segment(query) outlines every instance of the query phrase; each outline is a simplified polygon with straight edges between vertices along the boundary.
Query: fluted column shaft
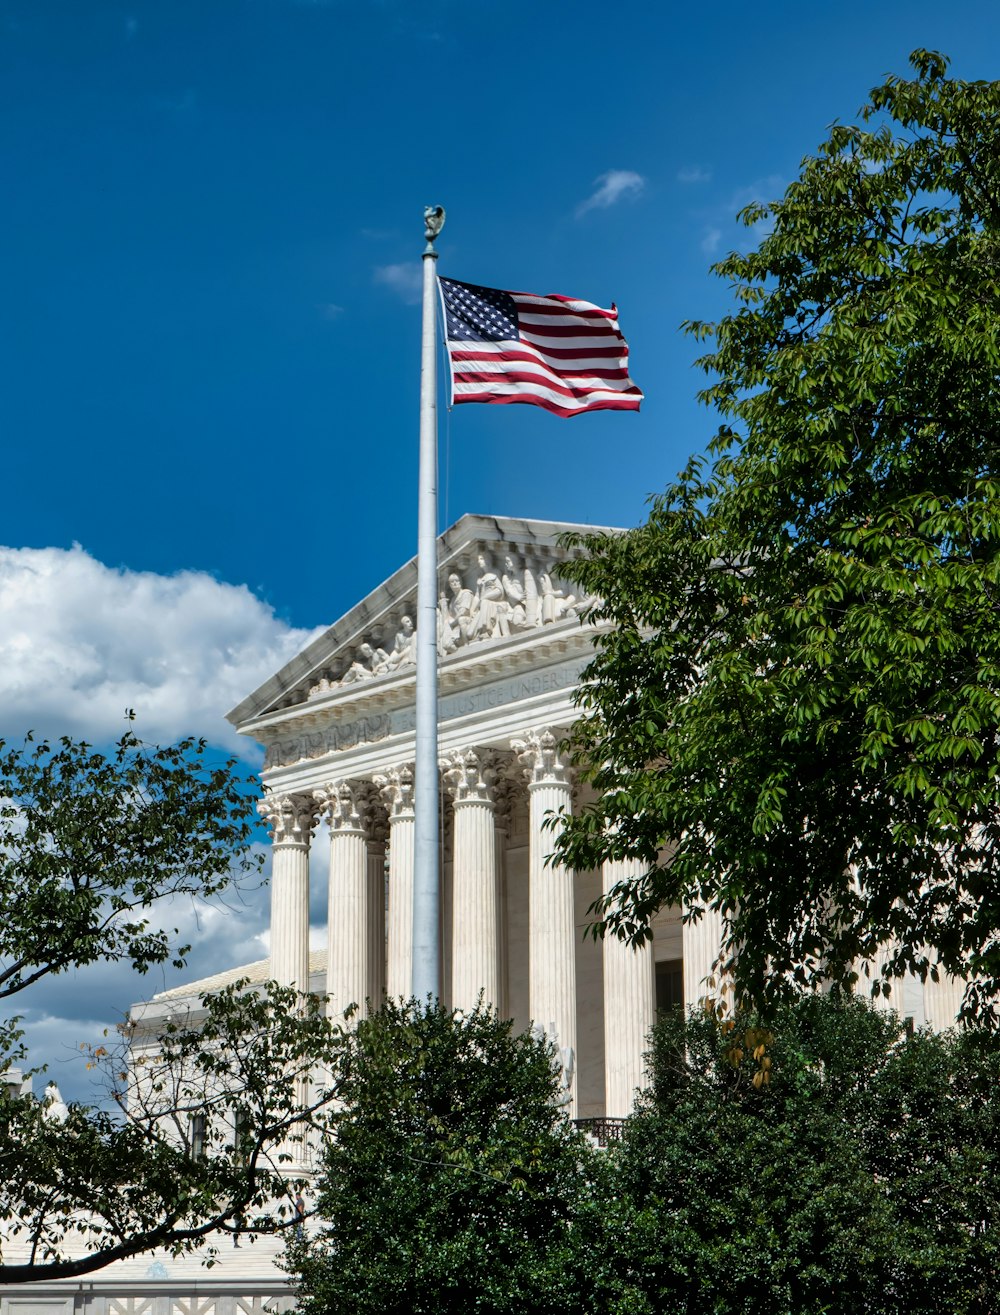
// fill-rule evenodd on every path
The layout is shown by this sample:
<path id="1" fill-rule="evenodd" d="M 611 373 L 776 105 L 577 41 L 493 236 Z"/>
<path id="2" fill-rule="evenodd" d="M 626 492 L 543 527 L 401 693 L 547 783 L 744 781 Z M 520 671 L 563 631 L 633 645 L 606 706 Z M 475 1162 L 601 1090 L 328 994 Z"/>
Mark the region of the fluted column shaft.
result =
<path id="1" fill-rule="evenodd" d="M 529 800 L 529 1010 L 534 1023 L 552 1034 L 561 1052 L 569 1051 L 574 1068 L 577 1044 L 576 1007 L 576 940 L 573 872 L 561 866 L 547 865 L 546 861 L 554 849 L 555 833 L 543 825 L 548 813 L 571 812 L 572 796 L 568 765 L 557 752 L 555 735 L 549 730 L 532 734 L 513 744 L 528 780 Z M 575 1084 L 570 1083 L 567 1110 L 569 1117 L 576 1117 L 577 1102 Z"/>
<path id="2" fill-rule="evenodd" d="M 956 1020 L 963 1001 L 966 984 L 964 980 L 947 975 L 942 970 L 939 981 L 935 982 L 929 978 L 924 985 L 924 990 L 926 1021 L 934 1031 L 941 1032 L 955 1026 Z"/>
<path id="3" fill-rule="evenodd" d="M 705 907 L 696 923 L 684 921 L 682 931 L 683 975 L 684 1003 L 688 1007 L 695 1004 L 707 994 L 706 978 L 714 974 L 722 943 L 722 918 L 719 912 Z"/>
<path id="4" fill-rule="evenodd" d="M 413 795 L 414 781 L 412 765 L 404 765 L 374 779 L 388 811 L 389 829 L 388 851 L 389 861 L 388 921 L 386 976 L 386 993 L 391 998 L 409 998 L 412 993 L 412 938 L 415 812 Z"/>
<path id="5" fill-rule="evenodd" d="M 506 1016 L 509 1011 L 509 961 L 507 915 L 506 903 L 507 898 L 506 848 L 508 837 L 508 829 L 505 819 L 498 816 L 495 820 L 495 833 L 497 884 L 497 921 L 499 968 L 498 972 L 499 992 L 496 1002 L 497 1012 Z"/>
<path id="6" fill-rule="evenodd" d="M 267 796 L 258 805 L 258 810 L 270 829 L 272 838 L 270 977 L 285 986 L 294 986 L 304 993 L 309 989 L 309 861 L 310 841 L 317 813 L 315 801 L 307 796 Z"/>
<path id="7" fill-rule="evenodd" d="M 366 993 L 374 1008 L 379 1008 L 385 989 L 385 869 L 386 847 L 384 834 L 369 836 L 367 844 L 367 946 L 368 980 Z"/>
<path id="8" fill-rule="evenodd" d="M 314 798 L 300 795 L 276 796 L 268 794 L 258 805 L 258 811 L 269 826 L 272 837 L 271 911 L 269 976 L 281 985 L 295 987 L 304 995 L 309 991 L 309 859 L 311 835 L 317 820 L 318 808 Z M 311 1146 L 305 1133 L 287 1138 L 277 1153 L 287 1156 L 298 1171 L 307 1171 L 311 1166 Z M 296 1101 L 301 1108 L 308 1102 L 308 1080 L 301 1075 L 296 1084 Z"/>
<path id="9" fill-rule="evenodd" d="M 645 1086 L 646 1076 L 644 1059 L 655 1014 L 655 974 L 652 945 L 649 941 L 638 947 L 634 947 L 609 934 L 603 939 L 605 1074 L 605 1113 L 611 1117 L 627 1117 L 632 1111 L 636 1090 Z M 619 862 L 606 862 L 603 867 L 604 893 L 609 893 L 619 882 L 640 878 L 646 871 L 645 865 L 630 860 Z"/>
<path id="10" fill-rule="evenodd" d="M 500 972 L 498 915 L 499 893 L 494 801 L 492 789 L 495 773 L 492 753 L 471 749 L 456 752 L 443 763 L 444 780 L 454 799 L 453 839 L 451 1001 L 453 1008 L 472 1010 L 482 992 L 484 1004 L 497 1006 L 500 999 Z"/>
<path id="11" fill-rule="evenodd" d="M 327 990 L 331 1018 L 340 1019 L 352 1003 L 363 1010 L 370 987 L 369 952 L 370 948 L 368 851 L 363 798 L 358 782 L 334 784 L 316 793 L 322 805 L 330 828 Z"/>

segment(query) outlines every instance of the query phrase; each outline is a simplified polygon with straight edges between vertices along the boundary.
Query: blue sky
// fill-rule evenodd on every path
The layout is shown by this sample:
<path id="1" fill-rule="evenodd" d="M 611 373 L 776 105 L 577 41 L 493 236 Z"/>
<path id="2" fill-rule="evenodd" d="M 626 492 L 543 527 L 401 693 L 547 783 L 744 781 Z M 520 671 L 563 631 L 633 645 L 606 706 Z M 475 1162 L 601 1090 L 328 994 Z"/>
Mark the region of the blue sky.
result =
<path id="1" fill-rule="evenodd" d="M 730 300 L 708 265 L 747 237 L 734 221 L 742 204 L 779 195 L 835 118 L 851 118 L 871 87 L 921 45 L 948 52 L 957 77 L 996 78 L 1000 69 L 1000 6 L 968 0 L 686 5 L 427 0 L 0 0 L 0 421 L 4 465 L 0 560 L 0 733 L 14 739 L 29 727 L 110 740 L 131 705 L 149 738 L 170 739 L 192 730 L 233 748 L 222 713 L 415 551 L 419 310 L 414 301 L 424 203 L 444 203 L 449 219 L 439 244 L 441 273 L 488 285 L 617 302 L 635 377 L 648 396 L 640 415 L 604 413 L 563 420 L 527 407 L 460 407 L 443 427 L 442 527 L 467 511 L 628 526 L 712 430 L 711 415 L 696 405 L 695 345 L 678 331 L 681 320 L 723 314 Z M 261 956 L 261 897 L 236 918 L 202 914 L 192 933 L 204 964 Z M 43 1000 L 33 1021 L 43 1051 L 67 1020 L 104 1019 L 119 979 L 99 974 L 69 1001 Z"/>

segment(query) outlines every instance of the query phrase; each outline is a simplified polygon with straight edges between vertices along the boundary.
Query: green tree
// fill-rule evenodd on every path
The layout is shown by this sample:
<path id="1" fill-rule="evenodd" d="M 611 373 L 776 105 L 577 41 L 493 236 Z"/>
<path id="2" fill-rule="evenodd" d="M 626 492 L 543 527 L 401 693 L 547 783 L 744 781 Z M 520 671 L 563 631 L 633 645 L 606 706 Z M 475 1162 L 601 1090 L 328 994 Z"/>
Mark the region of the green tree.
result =
<path id="1" fill-rule="evenodd" d="M 624 1289 L 603 1246 L 607 1216 L 616 1208 L 604 1189 L 607 1166 L 553 1103 L 560 1091 L 546 1046 L 480 1008 L 466 1016 L 412 1002 L 407 1006 L 391 1003 L 356 1028 L 347 1045 L 338 1092 L 343 1108 L 324 1158 L 317 1208 L 327 1227 L 314 1239 L 290 1248 L 290 1266 L 297 1275 L 302 1315 L 414 1315 L 473 1310 L 483 1313 L 642 1310 L 642 1304 L 622 1304 Z"/>
<path id="2" fill-rule="evenodd" d="M 203 1000 L 202 1019 L 167 1027 L 157 1050 L 130 1069 L 129 1031 L 90 1053 L 106 1099 L 96 1106 L 74 1105 L 61 1123 L 41 1103 L 0 1082 L 0 1226 L 19 1254 L 0 1254 L 0 1282 L 21 1282 L 86 1274 L 117 1259 L 158 1246 L 181 1252 L 288 1196 L 288 1149 L 312 1126 L 325 1127 L 326 1091 L 303 1098 L 303 1081 L 318 1061 L 335 1062 L 340 1036 L 316 1004 L 275 986 L 248 993 L 238 987 Z M 259 868 L 249 851 L 254 799 L 229 762 L 212 764 L 205 743 L 189 740 L 164 748 L 148 748 L 129 730 L 110 755 L 69 739 L 17 749 L 0 746 L 0 1001 L 30 1000 L 30 989 L 46 978 L 100 962 L 127 963 L 140 973 L 166 961 L 182 967 L 186 952 L 151 916 L 164 897 L 217 895 Z M 0 1017 L 0 1076 L 25 1058 L 17 1016 Z"/>
<path id="3" fill-rule="evenodd" d="M 595 909 L 598 931 L 641 939 L 661 905 L 704 902 L 723 911 L 738 989 L 763 1004 L 817 977 L 849 986 L 860 963 L 888 950 L 887 972 L 970 976 L 966 1012 L 995 1020 L 1000 981 L 1000 487 L 1000 84 L 949 79 L 943 57 L 918 50 L 912 79 L 892 78 L 873 90 L 857 124 L 836 126 L 780 200 L 742 211 L 746 226 L 767 231 L 754 252 L 730 255 L 713 267 L 733 288 L 738 308 L 717 323 L 687 326 L 713 348 L 700 361 L 712 380 L 701 396 L 723 418 L 706 458 L 695 460 L 654 503 L 646 524 L 622 537 L 578 537 L 591 556 L 566 571 L 603 600 L 593 616 L 608 624 L 583 684 L 574 747 L 598 798 L 558 841 L 561 858 L 581 870 L 610 857 L 641 857 L 648 875 L 622 885 Z"/>
<path id="4" fill-rule="evenodd" d="M 639 1280 L 652 1310 L 688 1315 L 854 1315 L 986 1315 L 995 1309 L 996 1269 L 1000 1255 L 1000 1056 L 983 1035 L 908 1035 L 897 1017 L 862 1002 L 811 996 L 779 1008 L 766 1022 L 742 1011 L 721 1023 L 713 1014 L 695 1011 L 663 1019 L 654 1031 L 651 1090 L 644 1096 L 615 1164 L 622 1211 L 629 1211 Z"/>

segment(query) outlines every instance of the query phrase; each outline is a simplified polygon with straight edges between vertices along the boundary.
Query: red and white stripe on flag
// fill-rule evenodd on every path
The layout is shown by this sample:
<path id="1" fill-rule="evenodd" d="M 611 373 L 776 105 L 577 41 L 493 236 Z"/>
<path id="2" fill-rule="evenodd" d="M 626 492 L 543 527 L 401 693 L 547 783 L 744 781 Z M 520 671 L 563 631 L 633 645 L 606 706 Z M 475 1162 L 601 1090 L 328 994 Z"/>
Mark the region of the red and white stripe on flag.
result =
<path id="1" fill-rule="evenodd" d="M 453 403 L 526 403 L 536 405 L 563 417 L 601 409 L 638 410 L 643 396 L 628 374 L 628 346 L 619 328 L 616 307 L 606 310 L 585 301 L 557 295 L 546 296 L 488 288 L 441 278 L 439 283 L 444 309 L 447 343 L 451 366 Z"/>

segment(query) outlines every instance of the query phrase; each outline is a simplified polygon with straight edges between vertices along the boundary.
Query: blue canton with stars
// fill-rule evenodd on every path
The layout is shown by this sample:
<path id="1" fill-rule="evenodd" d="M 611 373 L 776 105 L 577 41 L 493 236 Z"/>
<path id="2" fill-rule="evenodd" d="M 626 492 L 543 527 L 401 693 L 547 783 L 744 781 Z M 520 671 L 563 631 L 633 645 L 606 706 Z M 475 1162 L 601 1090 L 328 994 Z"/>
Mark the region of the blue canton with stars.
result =
<path id="1" fill-rule="evenodd" d="M 451 340 L 476 341 L 509 341 L 519 339 L 517 312 L 513 298 L 506 291 L 443 279 L 439 279 L 446 312 L 447 338 Z"/>

